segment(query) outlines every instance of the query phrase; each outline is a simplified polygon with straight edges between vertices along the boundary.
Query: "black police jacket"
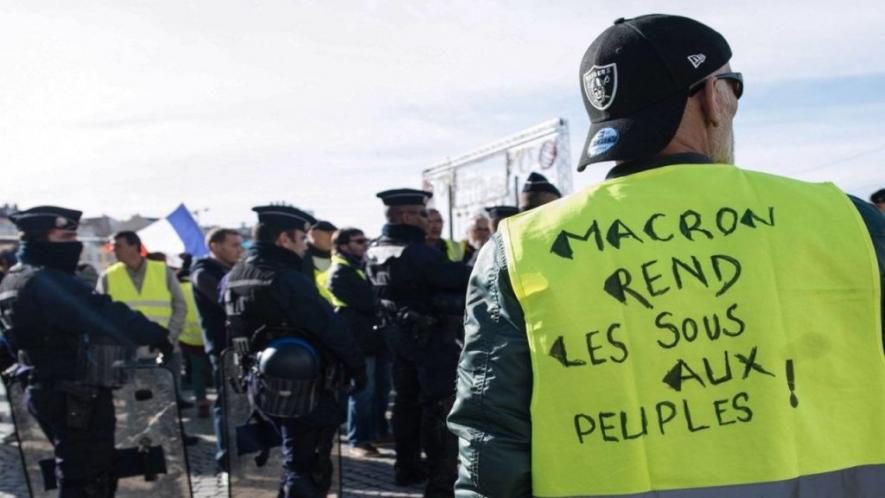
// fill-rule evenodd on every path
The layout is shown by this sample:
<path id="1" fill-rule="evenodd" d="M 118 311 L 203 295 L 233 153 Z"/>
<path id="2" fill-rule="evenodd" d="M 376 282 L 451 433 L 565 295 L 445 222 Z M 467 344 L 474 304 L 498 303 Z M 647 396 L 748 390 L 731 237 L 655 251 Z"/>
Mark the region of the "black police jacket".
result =
<path id="1" fill-rule="evenodd" d="M 358 345 L 341 320 L 334 313 L 329 303 L 321 297 L 313 281 L 303 273 L 303 261 L 297 254 L 272 244 L 259 242 L 249 249 L 246 259 L 234 266 L 222 285 L 227 322 L 227 345 L 234 337 L 250 337 L 261 327 L 282 327 L 289 328 L 332 356 L 346 367 L 352 374 L 365 368 L 364 360 Z"/>
<path id="2" fill-rule="evenodd" d="M 218 261 L 209 257 L 198 260 L 194 265 L 190 276 L 193 286 L 194 301 L 199 315 L 206 352 L 212 355 L 220 355 L 226 345 L 226 319 L 224 309 L 220 302 L 220 283 L 229 269 Z"/>
<path id="3" fill-rule="evenodd" d="M 73 266 L 61 261 L 71 255 L 56 254 L 59 249 L 64 250 L 66 243 L 38 243 L 23 243 L 20 263 L 11 269 L 0 285 L 0 321 L 6 341 L 14 352 L 24 351 L 33 365 L 27 369 L 32 380 L 75 380 L 78 373 L 77 365 L 84 345 L 89 342 L 101 342 L 135 347 L 141 345 L 158 345 L 167 341 L 168 331 L 122 303 L 114 302 L 107 296 L 98 293 L 74 276 L 73 271 L 79 251 L 73 253 Z"/>
<path id="4" fill-rule="evenodd" d="M 470 269 L 463 264 L 449 261 L 441 252 L 425 244 L 425 232 L 418 227 L 400 224 L 386 224 L 383 228 L 381 237 L 373 241 L 367 253 L 367 273 L 375 288 L 378 298 L 394 303 L 399 308 L 405 308 L 422 314 L 431 315 L 435 314 L 433 304 L 434 296 L 444 293 L 464 293 L 467 285 Z"/>
<path id="5" fill-rule="evenodd" d="M 367 279 L 364 273 L 360 274 L 362 264 L 360 262 L 342 255 L 346 258 L 349 264 L 337 264 L 334 259 L 329 271 L 328 286 L 329 291 L 345 305 L 336 308 L 336 313 L 343 318 L 366 356 L 374 356 L 380 353 L 384 346 L 383 336 L 375 329 L 377 322 L 378 305 L 372 285 Z"/>

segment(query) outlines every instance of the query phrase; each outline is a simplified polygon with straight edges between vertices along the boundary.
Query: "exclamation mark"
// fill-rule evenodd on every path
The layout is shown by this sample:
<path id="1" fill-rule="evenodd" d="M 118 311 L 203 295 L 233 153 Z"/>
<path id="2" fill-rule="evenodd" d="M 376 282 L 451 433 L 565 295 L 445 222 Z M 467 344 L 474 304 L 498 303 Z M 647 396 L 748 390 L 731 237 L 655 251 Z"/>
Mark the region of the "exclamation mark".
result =
<path id="1" fill-rule="evenodd" d="M 790 391 L 790 403 L 793 408 L 795 408 L 799 405 L 798 399 L 795 393 L 795 378 L 793 364 L 793 360 L 789 359 L 790 360 L 786 360 L 786 375 L 787 379 L 788 387 Z"/>

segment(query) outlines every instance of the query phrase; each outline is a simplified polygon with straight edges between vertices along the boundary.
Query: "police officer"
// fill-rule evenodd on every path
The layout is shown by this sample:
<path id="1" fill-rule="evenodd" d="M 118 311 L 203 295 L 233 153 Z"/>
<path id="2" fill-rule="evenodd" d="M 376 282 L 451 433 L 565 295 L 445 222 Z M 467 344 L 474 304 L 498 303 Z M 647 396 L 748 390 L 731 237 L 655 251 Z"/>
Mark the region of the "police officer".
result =
<path id="1" fill-rule="evenodd" d="M 485 210 L 491 222 L 491 229 L 492 233 L 497 232 L 498 226 L 501 221 L 509 217 L 519 213 L 519 209 L 515 206 L 501 205 L 486 207 Z"/>
<path id="2" fill-rule="evenodd" d="M 242 338 L 249 338 L 249 349 L 255 361 L 255 368 L 249 380 L 250 402 L 272 422 L 283 440 L 284 472 L 280 487 L 280 497 L 323 497 L 330 486 L 332 469 L 330 458 L 333 435 L 343 420 L 343 395 L 340 391 L 345 379 L 352 378 L 352 392 L 358 391 L 366 383 L 364 360 L 355 341 L 325 299 L 321 297 L 313 281 L 303 273 L 303 256 L 306 250 L 305 234 L 316 219 L 297 208 L 286 206 L 262 206 L 253 208 L 259 220 L 253 230 L 254 244 L 249 248 L 245 260 L 235 265 L 226 278 L 223 289 L 228 325 L 228 337 L 235 348 Z M 273 384 L 289 386 L 294 394 L 288 399 L 280 392 L 274 392 Z"/>
<path id="3" fill-rule="evenodd" d="M 562 197 L 561 192 L 543 175 L 536 172 L 531 172 L 527 179 L 520 194 L 519 205 L 519 210 L 522 212 L 530 210 L 558 199 Z"/>
<path id="4" fill-rule="evenodd" d="M 462 497 L 509 496 L 852 498 L 881 496 L 885 486 L 885 366 L 883 362 L 880 288 L 885 280 L 885 220 L 868 203 L 847 196 L 832 184 L 813 184 L 735 167 L 733 125 L 743 88 L 742 76 L 730 69 L 731 50 L 722 35 L 700 22 L 680 16 L 649 15 L 616 21 L 590 45 L 581 64 L 582 95 L 592 123 L 578 168 L 615 160 L 605 183 L 505 221 L 479 257 L 469 289 L 457 400 L 448 422 L 461 439 L 461 470 L 456 488 Z"/>
<path id="5" fill-rule="evenodd" d="M 0 286 L 0 321 L 6 338 L 18 356 L 20 365 L 16 376 L 26 384 L 27 406 L 54 448 L 60 497 L 112 497 L 117 484 L 113 475 L 115 417 L 111 389 L 117 381 L 109 366 L 125 357 L 127 349 L 142 345 L 157 346 L 165 355 L 172 352 L 167 330 L 127 307 L 95 292 L 74 275 L 83 245 L 75 239 L 81 212 L 53 206 L 41 206 L 11 214 L 10 218 L 21 232 L 20 263 L 13 267 Z"/>
<path id="6" fill-rule="evenodd" d="M 394 355 L 393 382 L 396 395 L 393 411 L 393 425 L 396 449 L 395 482 L 399 485 L 408 485 L 423 481 L 425 474 L 420 457 L 423 442 L 427 460 L 427 480 L 425 497 L 452 497 L 456 470 L 454 437 L 445 429 L 445 417 L 453 399 L 456 363 L 460 349 L 455 332 L 442 326 L 433 302 L 439 295 L 450 293 L 462 295 L 468 278 L 468 268 L 463 264 L 448 261 L 443 254 L 425 243 L 427 216 L 425 204 L 431 193 L 412 189 L 395 189 L 376 194 L 384 203 L 387 222 L 383 227 L 381 237 L 373 242 L 367 253 L 367 271 L 381 302 Z M 459 313 L 464 309 L 461 301 Z"/>

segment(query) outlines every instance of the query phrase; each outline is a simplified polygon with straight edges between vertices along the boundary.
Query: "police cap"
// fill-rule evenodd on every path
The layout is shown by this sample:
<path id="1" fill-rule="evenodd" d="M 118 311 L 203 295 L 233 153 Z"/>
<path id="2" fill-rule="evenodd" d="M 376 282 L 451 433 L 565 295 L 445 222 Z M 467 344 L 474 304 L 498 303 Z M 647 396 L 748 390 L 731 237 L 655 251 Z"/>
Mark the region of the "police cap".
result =
<path id="1" fill-rule="evenodd" d="M 81 215 L 81 211 L 54 206 L 39 206 L 33 208 L 13 213 L 9 216 L 10 220 L 22 231 L 33 230 L 43 230 L 54 229 L 75 230 L 78 228 Z"/>
<path id="2" fill-rule="evenodd" d="M 414 189 L 402 188 L 404 189 L 393 189 L 380 192 L 375 195 L 387 206 L 416 205 L 425 205 L 427 201 L 431 198 L 433 194 L 427 191 Z"/>
<path id="3" fill-rule="evenodd" d="M 519 210 L 516 206 L 501 205 L 499 206 L 486 207 L 485 210 L 490 218 L 497 219 L 502 219 L 518 214 Z"/>
<path id="4" fill-rule="evenodd" d="M 313 230 L 318 230 L 322 231 L 333 232 L 337 230 L 336 226 L 330 222 L 325 220 L 319 220 L 310 228 Z"/>
<path id="5" fill-rule="evenodd" d="M 546 177 L 533 171 L 528 177 L 523 187 L 522 191 L 523 193 L 542 192 L 547 192 L 560 197 L 562 196 L 559 190 L 552 184 L 548 181 Z"/>
<path id="6" fill-rule="evenodd" d="M 291 206 L 269 205 L 253 207 L 252 210 L 257 213 L 259 222 L 271 224 L 286 229 L 298 229 L 307 232 L 312 225 L 316 224 L 316 219 L 312 216 L 301 210 Z"/>

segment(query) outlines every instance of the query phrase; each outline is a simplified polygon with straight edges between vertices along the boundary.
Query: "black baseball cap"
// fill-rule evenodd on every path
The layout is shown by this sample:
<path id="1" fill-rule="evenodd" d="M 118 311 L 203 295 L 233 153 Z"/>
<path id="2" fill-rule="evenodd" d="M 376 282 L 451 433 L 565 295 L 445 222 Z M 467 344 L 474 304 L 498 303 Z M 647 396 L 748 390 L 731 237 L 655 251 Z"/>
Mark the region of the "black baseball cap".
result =
<path id="1" fill-rule="evenodd" d="M 708 77 L 730 60 L 732 52 L 724 37 L 710 27 L 687 17 L 659 14 L 651 14 L 629 19 L 619 19 L 594 40 L 582 59 L 579 78 L 584 104 L 592 123 L 578 166 L 578 171 L 595 162 L 641 159 L 656 154 L 671 141 L 680 123 L 691 85 Z"/>

